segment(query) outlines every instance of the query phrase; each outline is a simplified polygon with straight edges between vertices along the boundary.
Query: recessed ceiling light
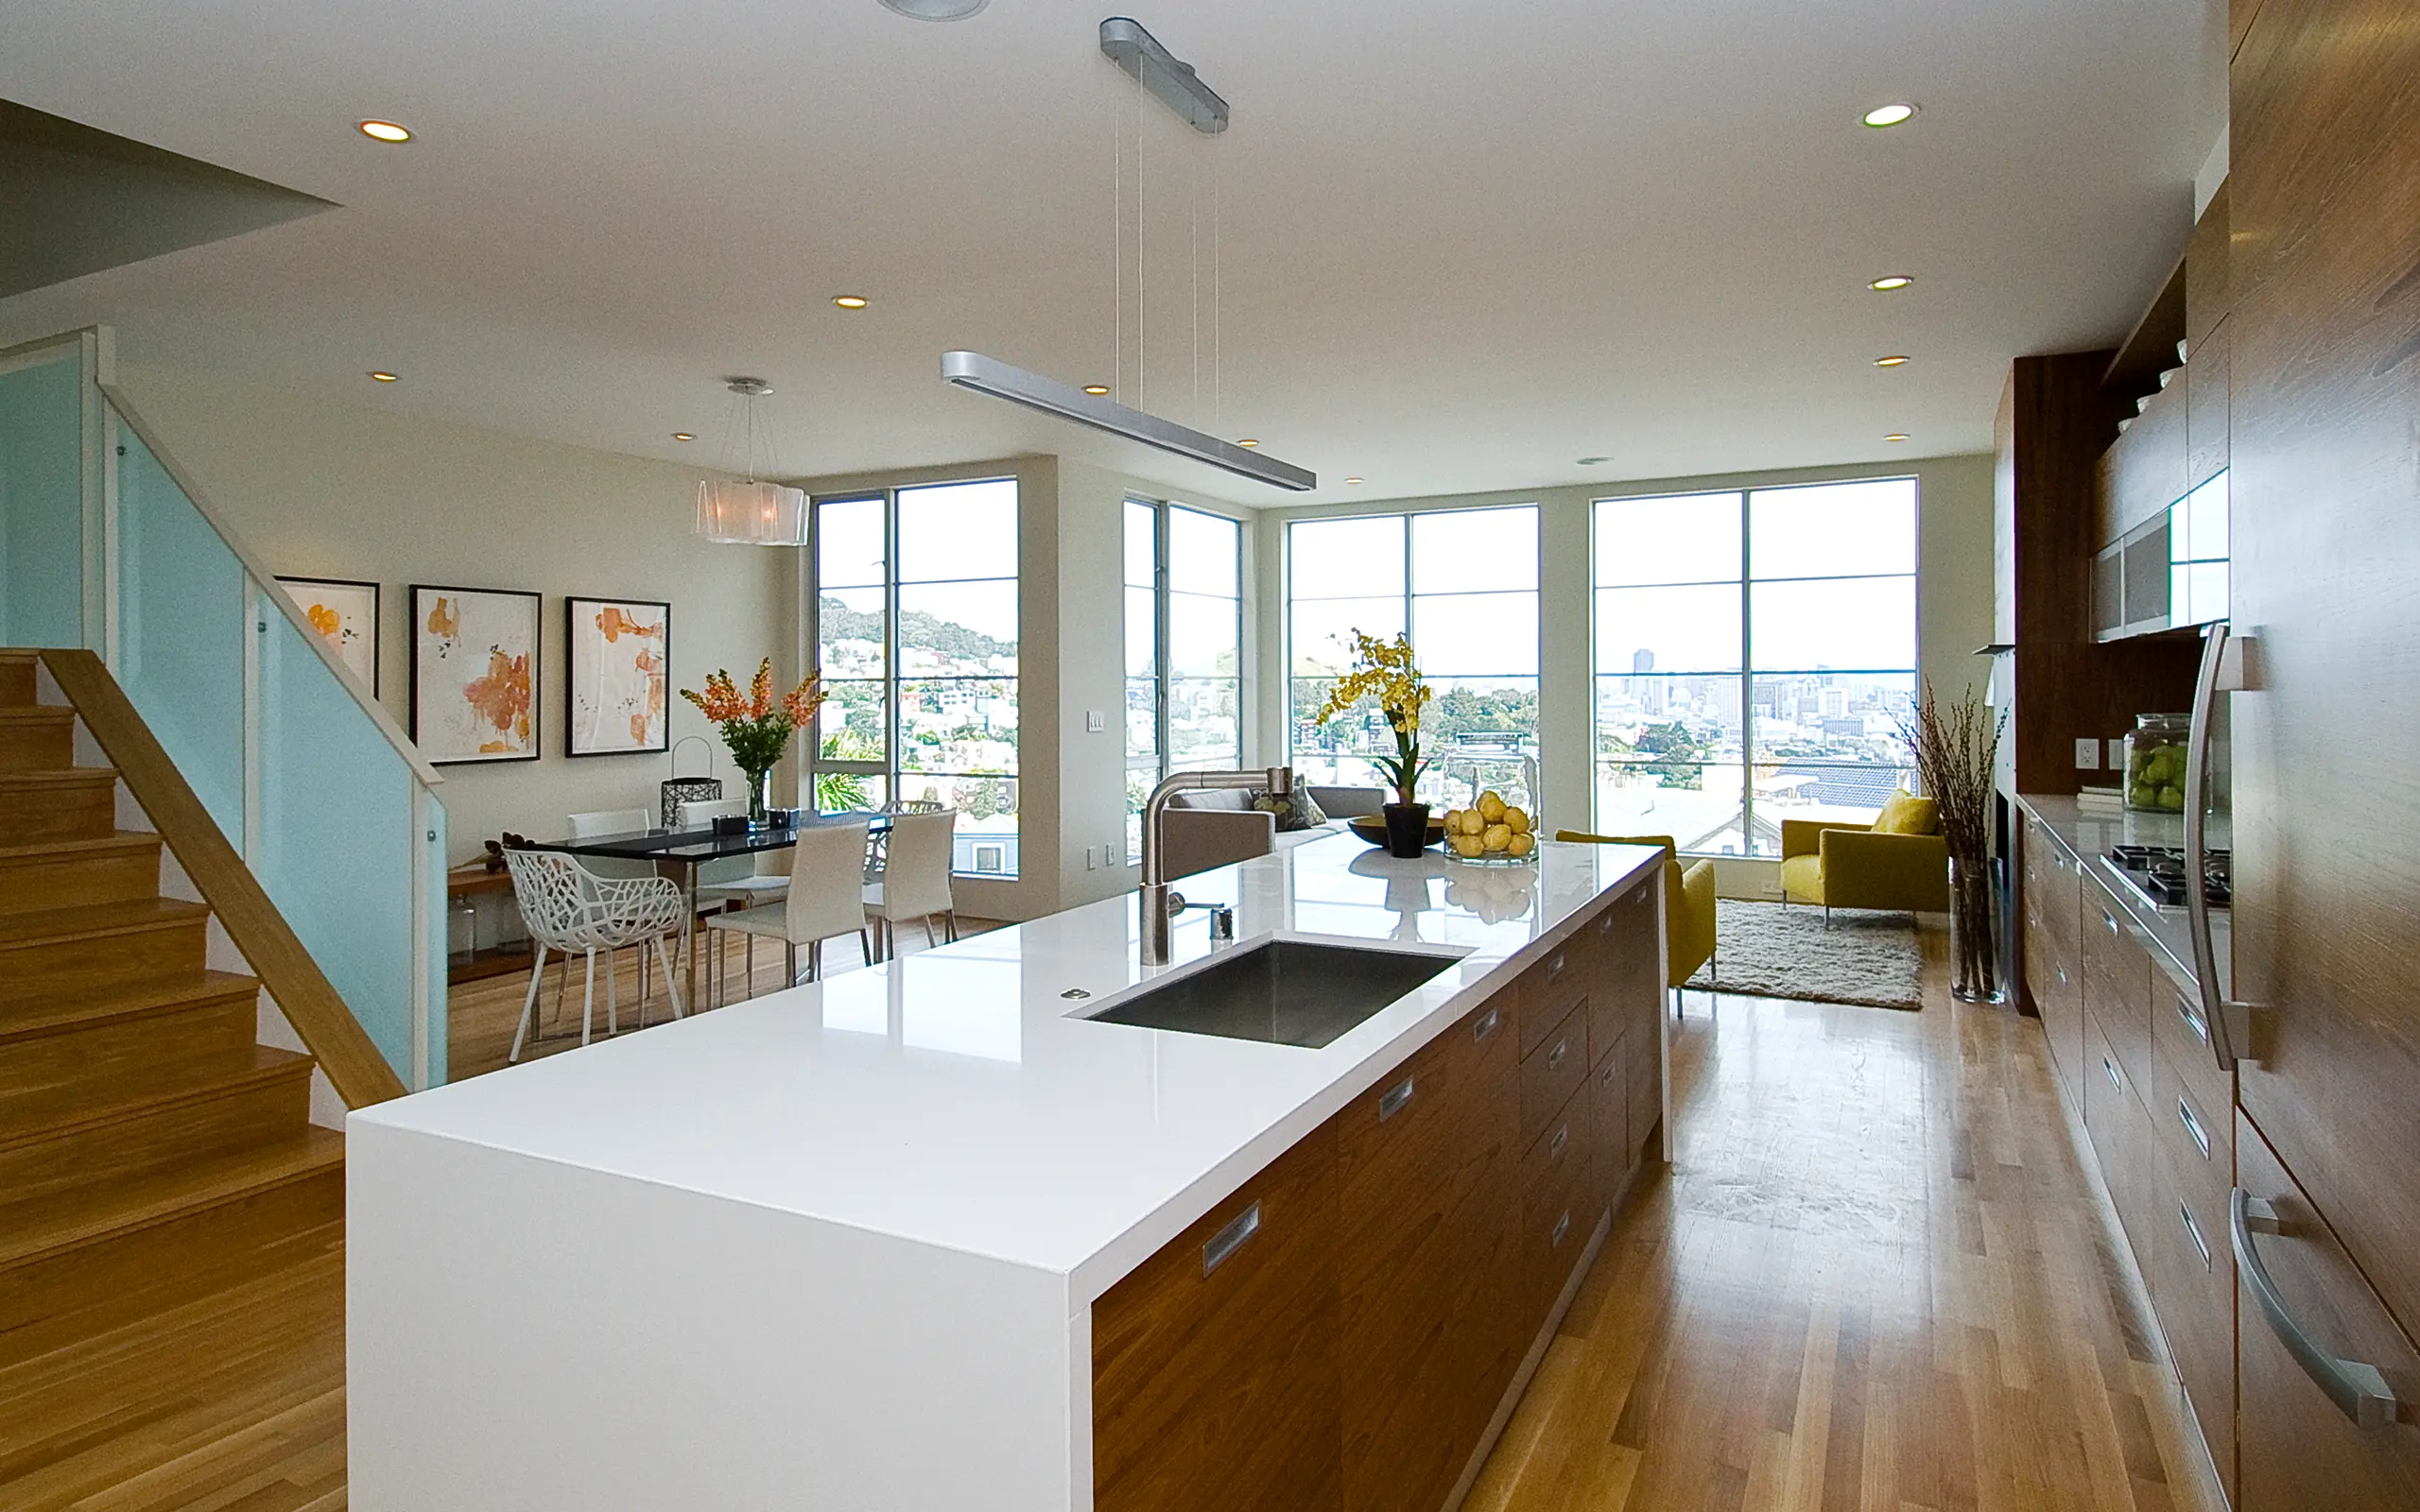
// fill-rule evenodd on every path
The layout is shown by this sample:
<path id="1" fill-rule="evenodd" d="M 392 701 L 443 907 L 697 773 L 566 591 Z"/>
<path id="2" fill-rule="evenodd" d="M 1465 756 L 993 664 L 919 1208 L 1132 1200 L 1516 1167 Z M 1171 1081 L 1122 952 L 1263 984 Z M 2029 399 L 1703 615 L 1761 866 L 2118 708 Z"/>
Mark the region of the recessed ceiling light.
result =
<path id="1" fill-rule="evenodd" d="M 941 22 L 962 20 L 975 14 L 984 9 L 989 0 L 880 0 L 886 8 L 899 14 L 914 19 Z"/>
<path id="2" fill-rule="evenodd" d="M 357 129 L 363 134 L 376 141 L 390 144 L 402 144 L 412 140 L 412 131 L 398 123 L 376 119 L 365 119 L 357 123 Z"/>
<path id="3" fill-rule="evenodd" d="M 679 442 L 687 442 L 694 441 L 696 438 L 695 434 L 681 431 L 671 432 L 671 438 Z"/>
<path id="4" fill-rule="evenodd" d="M 1868 285 L 1871 289 L 1880 292 L 1892 292 L 1910 286 L 1914 281 L 1910 276 L 1894 274 L 1876 279 Z"/>
<path id="5" fill-rule="evenodd" d="M 1236 445 L 1246 448 L 1257 448 L 1260 444 L 1259 439 L 1253 438 L 1242 438 L 1237 440 Z"/>
<path id="6" fill-rule="evenodd" d="M 1346 485 L 1356 486 L 1363 484 L 1365 480 L 1357 476 L 1348 476 L 1343 480 Z"/>
<path id="7" fill-rule="evenodd" d="M 1878 368 L 1890 369 L 1907 365 L 1910 360 L 1907 355 L 1893 354 L 1877 357 L 1873 364 Z"/>
<path id="8" fill-rule="evenodd" d="M 376 382 L 383 384 L 390 384 L 398 381 L 398 374 L 384 370 L 373 370 L 367 374 Z"/>
<path id="9" fill-rule="evenodd" d="M 1912 103 L 1897 102 L 1881 106 L 1866 112 L 1862 117 L 1863 124 L 1871 128 L 1883 129 L 1905 123 L 1916 115 L 1918 108 Z"/>
<path id="10" fill-rule="evenodd" d="M 834 297 L 832 303 L 842 309 L 855 310 L 866 308 L 869 302 L 864 297 L 853 295 L 843 295 Z"/>
<path id="11" fill-rule="evenodd" d="M 1082 392 L 1096 396 L 1102 396 L 1111 393 L 1109 387 L 1095 384 L 1084 386 Z"/>
<path id="12" fill-rule="evenodd" d="M 1883 437 L 1884 441 L 1892 443 L 1905 442 L 1910 438 L 1907 433 L 1892 433 Z"/>
<path id="13" fill-rule="evenodd" d="M 1597 466 L 1605 464 L 1611 460 L 1609 456 L 1596 455 L 1594 456 L 1585 456 L 1576 459 L 1576 465 L 1584 466 Z"/>

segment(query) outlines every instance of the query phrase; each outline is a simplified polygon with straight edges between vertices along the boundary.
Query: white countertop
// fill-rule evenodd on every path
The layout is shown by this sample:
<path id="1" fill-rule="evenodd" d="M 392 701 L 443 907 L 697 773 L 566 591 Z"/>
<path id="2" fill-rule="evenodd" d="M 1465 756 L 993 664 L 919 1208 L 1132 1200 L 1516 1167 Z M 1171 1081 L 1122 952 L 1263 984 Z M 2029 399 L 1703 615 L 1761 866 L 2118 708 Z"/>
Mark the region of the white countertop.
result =
<path id="1" fill-rule="evenodd" d="M 1520 969 L 1506 963 L 1530 945 L 1564 935 L 1594 900 L 1656 865 L 1661 852 L 1634 847 L 1543 844 L 1536 867 L 1470 866 L 1435 855 L 1400 862 L 1341 833 L 1179 882 L 1189 900 L 1236 905 L 1238 943 L 1274 933 L 1404 943 L 1464 953 L 1456 966 L 1319 1050 L 1082 1021 L 1116 991 L 1201 959 L 1209 950 L 1204 911 L 1181 916 L 1171 967 L 1140 968 L 1132 894 L 470 1080 L 353 1113 L 352 1120 L 704 1194 L 1067 1276 L 1071 1307 L 1080 1308 L 1285 1149 L 1370 1087 Z"/>

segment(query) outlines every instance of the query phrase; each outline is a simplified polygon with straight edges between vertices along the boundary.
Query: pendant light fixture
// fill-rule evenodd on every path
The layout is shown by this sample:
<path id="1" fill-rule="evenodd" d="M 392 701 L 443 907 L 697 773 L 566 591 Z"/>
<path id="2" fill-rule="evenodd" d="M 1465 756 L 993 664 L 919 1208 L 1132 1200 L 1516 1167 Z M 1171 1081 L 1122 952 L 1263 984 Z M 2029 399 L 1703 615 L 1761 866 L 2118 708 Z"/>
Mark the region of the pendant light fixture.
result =
<path id="1" fill-rule="evenodd" d="M 758 478 L 759 433 L 757 404 L 774 392 L 771 385 L 759 377 L 736 376 L 725 380 L 733 396 L 733 415 L 726 427 L 725 472 L 742 476 L 708 477 L 699 482 L 694 527 L 697 535 L 718 543 L 802 546 L 807 542 L 807 495 L 802 490 Z M 769 426 L 761 437 L 765 472 L 777 472 L 779 469 Z"/>
<path id="2" fill-rule="evenodd" d="M 999 399 L 1200 462 L 1232 474 L 1291 491 L 1308 491 L 1318 485 L 1314 472 L 1140 408 L 1144 356 L 1141 312 L 1144 299 L 1141 123 L 1136 116 L 1136 405 L 1119 404 L 1103 384 L 1078 387 L 973 351 L 949 351 L 941 356 L 942 381 L 967 391 Z M 1195 67 L 1175 58 L 1142 25 L 1127 17 L 1110 17 L 1099 24 L 1099 51 L 1134 80 L 1138 94 L 1150 94 L 1201 136 L 1217 137 L 1228 130 L 1230 105 L 1200 78 Z M 1195 237 L 1195 404 L 1200 404 L 1199 237 Z M 1216 211 L 1214 198 L 1212 302 L 1215 393 L 1218 300 Z M 1118 277 L 1124 282 L 1124 169 L 1120 165 Z M 1123 330 L 1118 335 L 1119 363 L 1124 363 Z M 1123 322 L 1123 287 L 1117 295 Z"/>

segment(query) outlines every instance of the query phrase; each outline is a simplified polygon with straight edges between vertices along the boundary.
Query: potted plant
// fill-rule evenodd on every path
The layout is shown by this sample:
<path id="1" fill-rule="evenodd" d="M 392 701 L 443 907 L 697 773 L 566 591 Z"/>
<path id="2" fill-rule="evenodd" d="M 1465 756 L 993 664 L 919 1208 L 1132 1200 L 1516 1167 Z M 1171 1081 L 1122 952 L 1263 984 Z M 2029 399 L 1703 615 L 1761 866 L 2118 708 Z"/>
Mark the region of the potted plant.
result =
<path id="1" fill-rule="evenodd" d="M 1334 684 L 1315 718 L 1322 726 L 1374 696 L 1394 737 L 1396 755 L 1372 757 L 1394 791 L 1396 801 L 1383 805 L 1391 854 L 1401 858 L 1420 856 L 1428 842 L 1428 806 L 1414 799 L 1416 782 L 1426 764 L 1420 753 L 1420 727 L 1423 706 L 1434 695 L 1423 680 L 1406 634 L 1384 641 L 1357 629 L 1353 631 L 1355 656 L 1351 669 Z"/>
<path id="2" fill-rule="evenodd" d="M 1945 709 L 1927 679 L 1913 723 L 1905 729 L 1923 787 L 1938 803 L 1942 830 L 1949 855 L 1953 994 L 1962 1001 L 1992 1004 L 2003 1000 L 1997 978 L 1994 930 L 1995 900 L 1990 868 L 1990 814 L 2001 723 L 1969 692 Z"/>
<path id="3" fill-rule="evenodd" d="M 727 671 L 719 669 L 708 678 L 703 695 L 684 688 L 681 694 L 717 725 L 735 765 L 746 776 L 751 828 L 767 826 L 770 802 L 770 774 L 784 755 L 793 732 L 813 721 L 826 696 L 820 684 L 820 675 L 811 673 L 776 704 L 772 696 L 772 663 L 769 657 L 761 662 L 746 697 L 741 696 Z"/>

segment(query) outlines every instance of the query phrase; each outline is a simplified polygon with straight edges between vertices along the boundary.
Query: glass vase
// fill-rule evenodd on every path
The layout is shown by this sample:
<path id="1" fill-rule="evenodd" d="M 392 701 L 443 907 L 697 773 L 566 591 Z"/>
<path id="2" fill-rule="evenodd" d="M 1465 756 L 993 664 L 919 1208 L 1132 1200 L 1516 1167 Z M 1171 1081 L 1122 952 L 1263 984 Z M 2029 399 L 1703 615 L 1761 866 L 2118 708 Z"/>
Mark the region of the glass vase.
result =
<path id="1" fill-rule="evenodd" d="M 2005 1002 L 2005 993 L 1998 980 L 1994 935 L 1995 901 L 1989 862 L 1982 860 L 1968 862 L 1953 857 L 1949 862 L 1950 913 L 1950 951 L 1953 998 L 1963 1003 L 1995 1004 Z"/>
<path id="2" fill-rule="evenodd" d="M 743 770 L 748 800 L 748 819 L 752 830 L 769 827 L 772 803 L 772 769 L 767 768 L 762 770 Z"/>

